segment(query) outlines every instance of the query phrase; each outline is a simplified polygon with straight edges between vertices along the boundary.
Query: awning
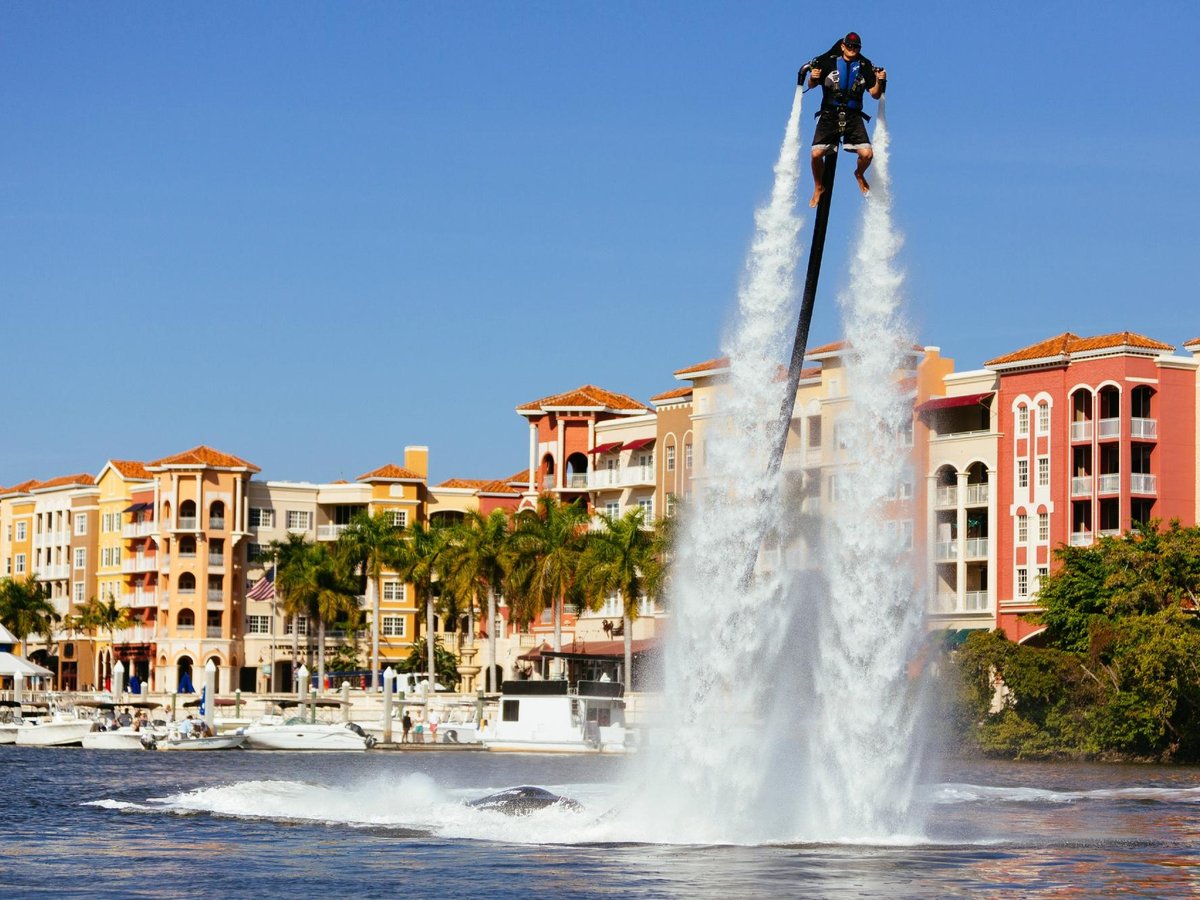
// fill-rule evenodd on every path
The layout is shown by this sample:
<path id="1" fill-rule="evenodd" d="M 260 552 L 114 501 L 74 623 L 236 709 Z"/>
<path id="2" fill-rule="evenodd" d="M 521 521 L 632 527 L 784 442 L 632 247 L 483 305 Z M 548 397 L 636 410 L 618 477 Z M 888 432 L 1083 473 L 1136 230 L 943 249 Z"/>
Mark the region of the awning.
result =
<path id="1" fill-rule="evenodd" d="M 979 404 L 993 397 L 995 392 L 980 393 L 957 396 L 933 398 L 919 405 L 916 410 L 921 413 L 945 409 L 964 407 Z"/>
<path id="2" fill-rule="evenodd" d="M 598 659 L 619 660 L 624 658 L 624 640 L 603 640 L 587 641 L 578 639 L 563 645 L 561 651 L 554 651 L 544 644 L 539 657 L 581 660 L 586 659 Z M 654 651 L 657 647 L 657 641 L 650 639 L 634 639 L 631 643 L 632 655 L 637 656 Z"/>
<path id="3" fill-rule="evenodd" d="M 622 447 L 622 442 L 611 442 L 598 445 L 590 451 L 593 454 L 600 454 L 617 450 Z"/>
<path id="4" fill-rule="evenodd" d="M 656 438 L 650 437 L 651 438 L 640 439 L 625 443 L 624 449 L 629 450 L 640 450 L 655 443 Z"/>
<path id="5" fill-rule="evenodd" d="M 27 677 L 45 677 L 54 675 L 52 671 L 41 666 L 7 652 L 0 652 L 0 676 L 12 676 L 18 672 Z"/>
<path id="6" fill-rule="evenodd" d="M 142 502 L 133 504 L 122 511 L 124 513 L 136 513 L 151 508 L 153 504 L 151 503 Z"/>
<path id="7" fill-rule="evenodd" d="M 526 653 L 519 656 L 517 660 L 535 662 L 541 659 L 543 654 L 552 650 L 551 646 L 547 643 L 543 642 L 541 645 Z"/>

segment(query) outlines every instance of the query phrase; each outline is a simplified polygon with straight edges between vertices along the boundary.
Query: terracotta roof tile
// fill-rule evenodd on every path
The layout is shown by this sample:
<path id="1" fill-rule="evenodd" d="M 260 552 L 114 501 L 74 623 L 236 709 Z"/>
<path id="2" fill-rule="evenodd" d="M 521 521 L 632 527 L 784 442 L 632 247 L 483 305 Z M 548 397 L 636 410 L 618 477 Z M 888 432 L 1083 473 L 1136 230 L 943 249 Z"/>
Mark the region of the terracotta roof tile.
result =
<path id="1" fill-rule="evenodd" d="M 1173 346 L 1136 333 L 1126 331 L 1086 338 L 1067 332 L 986 362 L 985 366 L 1002 365 L 1042 359 L 1067 358 L 1076 353 L 1123 347 L 1165 351 L 1172 350 Z"/>
<path id="2" fill-rule="evenodd" d="M 692 386 L 687 386 L 664 392 L 651 397 L 651 402 L 657 402 L 686 397 L 691 395 L 693 391 Z"/>
<path id="3" fill-rule="evenodd" d="M 424 477 L 417 473 L 389 463 L 377 469 L 359 476 L 356 480 L 361 481 L 384 480 L 413 480 L 424 481 Z"/>
<path id="4" fill-rule="evenodd" d="M 530 469 L 524 468 L 508 478 L 502 480 L 507 484 L 517 484 L 528 485 L 530 482 Z"/>
<path id="5" fill-rule="evenodd" d="M 673 373 L 676 377 L 717 369 L 728 368 L 730 361 L 728 356 L 723 356 L 677 370 Z"/>
<path id="6" fill-rule="evenodd" d="M 0 493 L 10 494 L 11 493 L 27 493 L 41 484 L 35 479 L 31 479 L 0 491 Z"/>
<path id="7" fill-rule="evenodd" d="M 35 484 L 37 489 L 50 488 L 74 485 L 95 485 L 95 478 L 89 474 L 81 473 L 56 478 Z"/>
<path id="8" fill-rule="evenodd" d="M 153 475 L 145 468 L 145 464 L 139 461 L 117 460 L 109 460 L 109 462 L 118 473 L 125 478 L 152 479 Z"/>
<path id="9" fill-rule="evenodd" d="M 183 465 L 206 466 L 228 468 L 245 468 L 255 472 L 261 471 L 258 467 L 238 457 L 214 449 L 203 444 L 178 454 L 160 459 L 148 465 L 149 469 L 172 465 Z"/>
<path id="10" fill-rule="evenodd" d="M 1185 347 L 1190 347 L 1194 345 L 1200 344 L 1200 337 L 1197 337 L 1184 342 L 1183 345 Z"/>
<path id="11" fill-rule="evenodd" d="M 847 349 L 848 344 L 845 340 L 828 343 L 814 348 L 808 348 L 806 352 L 807 356 L 837 352 Z"/>
<path id="12" fill-rule="evenodd" d="M 547 407 L 569 407 L 648 411 L 647 407 L 629 396 L 608 391 L 592 385 L 584 385 L 574 390 L 546 397 L 517 407 L 517 412 L 530 411 L 538 411 Z"/>
<path id="13" fill-rule="evenodd" d="M 451 478 L 435 487 L 442 488 L 453 488 L 474 490 L 482 493 L 497 494 L 495 493 L 516 495 L 518 492 L 503 481 L 498 480 L 465 479 Z"/>

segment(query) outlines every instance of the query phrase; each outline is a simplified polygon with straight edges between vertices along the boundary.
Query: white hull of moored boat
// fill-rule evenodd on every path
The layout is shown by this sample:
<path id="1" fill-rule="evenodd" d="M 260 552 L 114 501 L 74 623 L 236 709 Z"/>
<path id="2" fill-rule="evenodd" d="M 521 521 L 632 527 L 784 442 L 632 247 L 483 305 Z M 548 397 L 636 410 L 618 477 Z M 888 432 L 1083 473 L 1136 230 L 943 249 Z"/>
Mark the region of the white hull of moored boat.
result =
<path id="1" fill-rule="evenodd" d="M 245 740 L 244 736 L 239 734 L 230 734 L 211 737 L 173 737 L 156 741 L 156 749 L 166 751 L 207 751 L 236 749 L 241 747 Z"/>
<path id="2" fill-rule="evenodd" d="M 106 731 L 94 731 L 84 736 L 82 744 L 85 749 L 120 750 L 140 750 L 145 749 L 144 738 L 148 736 L 152 738 L 158 737 L 151 732 L 145 731 L 135 731 L 131 729 L 123 728 L 118 730 Z"/>
<path id="3" fill-rule="evenodd" d="M 295 724 L 261 724 L 248 726 L 239 732 L 246 738 L 245 749 L 252 750 L 328 751 L 365 751 L 374 740 L 344 725 L 330 725 L 318 723 L 299 723 Z"/>
<path id="4" fill-rule="evenodd" d="M 21 746 L 65 746 L 81 744 L 85 735 L 93 730 L 95 723 L 89 720 L 71 719 L 61 719 L 42 722 L 18 728 L 15 743 Z"/>

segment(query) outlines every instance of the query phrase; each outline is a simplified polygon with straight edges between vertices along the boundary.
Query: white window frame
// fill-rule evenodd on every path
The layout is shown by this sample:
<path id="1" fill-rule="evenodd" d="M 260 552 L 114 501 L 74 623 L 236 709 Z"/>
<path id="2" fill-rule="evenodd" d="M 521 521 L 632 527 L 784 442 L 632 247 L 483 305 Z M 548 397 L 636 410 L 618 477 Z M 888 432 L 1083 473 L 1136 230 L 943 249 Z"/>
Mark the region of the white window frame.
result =
<path id="1" fill-rule="evenodd" d="M 285 514 L 286 530 L 291 532 L 298 531 L 306 531 L 311 530 L 312 516 L 311 511 L 305 510 L 287 510 Z M 296 524 L 292 524 L 295 518 Z"/>
<path id="2" fill-rule="evenodd" d="M 19 521 L 15 523 L 15 541 L 23 541 L 27 539 L 28 530 L 27 529 L 28 523 L 25 521 Z"/>
<path id="3" fill-rule="evenodd" d="M 392 527 L 397 528 L 406 528 L 408 520 L 408 510 L 389 510 L 389 521 Z"/>
<path id="4" fill-rule="evenodd" d="M 87 513 L 76 513 L 74 517 L 74 533 L 78 536 L 82 536 L 87 534 Z"/>
<path id="5" fill-rule="evenodd" d="M 1022 544 L 1028 542 L 1028 516 L 1024 513 L 1017 514 L 1016 542 Z"/>
<path id="6" fill-rule="evenodd" d="M 406 630 L 407 620 L 405 616 L 381 616 L 381 635 L 385 637 L 391 637 L 402 638 L 406 637 Z"/>
<path id="7" fill-rule="evenodd" d="M 1027 436 L 1029 433 L 1029 407 L 1025 405 L 1020 405 L 1017 410 L 1017 426 L 1016 431 L 1018 436 Z"/>
<path id="8" fill-rule="evenodd" d="M 690 471 L 693 467 L 693 455 L 694 453 L 692 441 L 685 442 L 685 454 L 684 452 L 685 460 L 685 469 Z"/>
<path id="9" fill-rule="evenodd" d="M 1029 464 L 1027 459 L 1019 459 L 1017 462 L 1017 484 L 1018 488 L 1028 489 L 1029 485 Z"/>
<path id="10" fill-rule="evenodd" d="M 17 553 L 14 558 L 14 575 L 21 575 L 25 574 L 27 566 L 27 558 L 25 553 Z"/>
<path id="11" fill-rule="evenodd" d="M 676 461 L 676 450 L 675 445 L 671 444 L 666 446 L 665 470 L 670 472 L 675 471 Z"/>
<path id="12" fill-rule="evenodd" d="M 72 592 L 73 602 L 77 604 L 81 604 L 85 602 L 84 591 L 85 593 L 85 584 L 81 581 L 74 581 L 72 587 Z"/>
<path id="13" fill-rule="evenodd" d="M 1049 543 L 1049 513 L 1040 513 L 1038 525 L 1038 539 L 1039 543 Z"/>
<path id="14" fill-rule="evenodd" d="M 269 507 L 265 508 L 250 507 L 250 513 L 249 520 L 251 528 L 274 528 L 274 509 Z"/>
<path id="15" fill-rule="evenodd" d="M 1038 405 L 1038 433 L 1044 435 L 1050 434 L 1050 408 L 1048 403 L 1043 402 Z"/>
<path id="16" fill-rule="evenodd" d="M 1044 487 L 1050 485 L 1050 461 L 1048 456 L 1039 456 L 1037 459 L 1037 468 L 1038 486 Z"/>
<path id="17" fill-rule="evenodd" d="M 1028 568 L 1024 567 L 1017 568 L 1016 591 L 1018 597 L 1027 597 L 1029 592 L 1028 574 L 1029 576 Z"/>
<path id="18" fill-rule="evenodd" d="M 80 547 L 75 547 L 73 553 L 73 569 L 82 569 L 86 568 L 86 548 Z"/>
<path id="19" fill-rule="evenodd" d="M 605 501 L 604 513 L 612 518 L 618 518 L 620 515 L 620 508 L 619 501 Z"/>
<path id="20" fill-rule="evenodd" d="M 381 600 L 389 602 L 405 602 L 407 598 L 407 585 L 400 581 L 392 579 L 383 581 Z"/>
<path id="21" fill-rule="evenodd" d="M 650 524 L 654 522 L 655 506 L 653 497 L 642 498 L 637 501 L 638 507 L 643 511 L 643 523 Z"/>

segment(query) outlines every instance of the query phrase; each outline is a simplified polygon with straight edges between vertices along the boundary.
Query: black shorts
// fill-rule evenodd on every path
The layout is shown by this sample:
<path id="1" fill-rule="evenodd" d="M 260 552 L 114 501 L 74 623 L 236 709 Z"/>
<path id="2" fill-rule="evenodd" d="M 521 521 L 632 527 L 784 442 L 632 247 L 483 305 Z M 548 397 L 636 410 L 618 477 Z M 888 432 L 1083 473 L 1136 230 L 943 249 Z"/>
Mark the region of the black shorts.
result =
<path id="1" fill-rule="evenodd" d="M 850 151 L 870 147 L 871 143 L 861 113 L 853 110 L 823 110 L 820 115 L 812 143 L 813 149 L 825 149 L 841 140 L 843 149 Z"/>

